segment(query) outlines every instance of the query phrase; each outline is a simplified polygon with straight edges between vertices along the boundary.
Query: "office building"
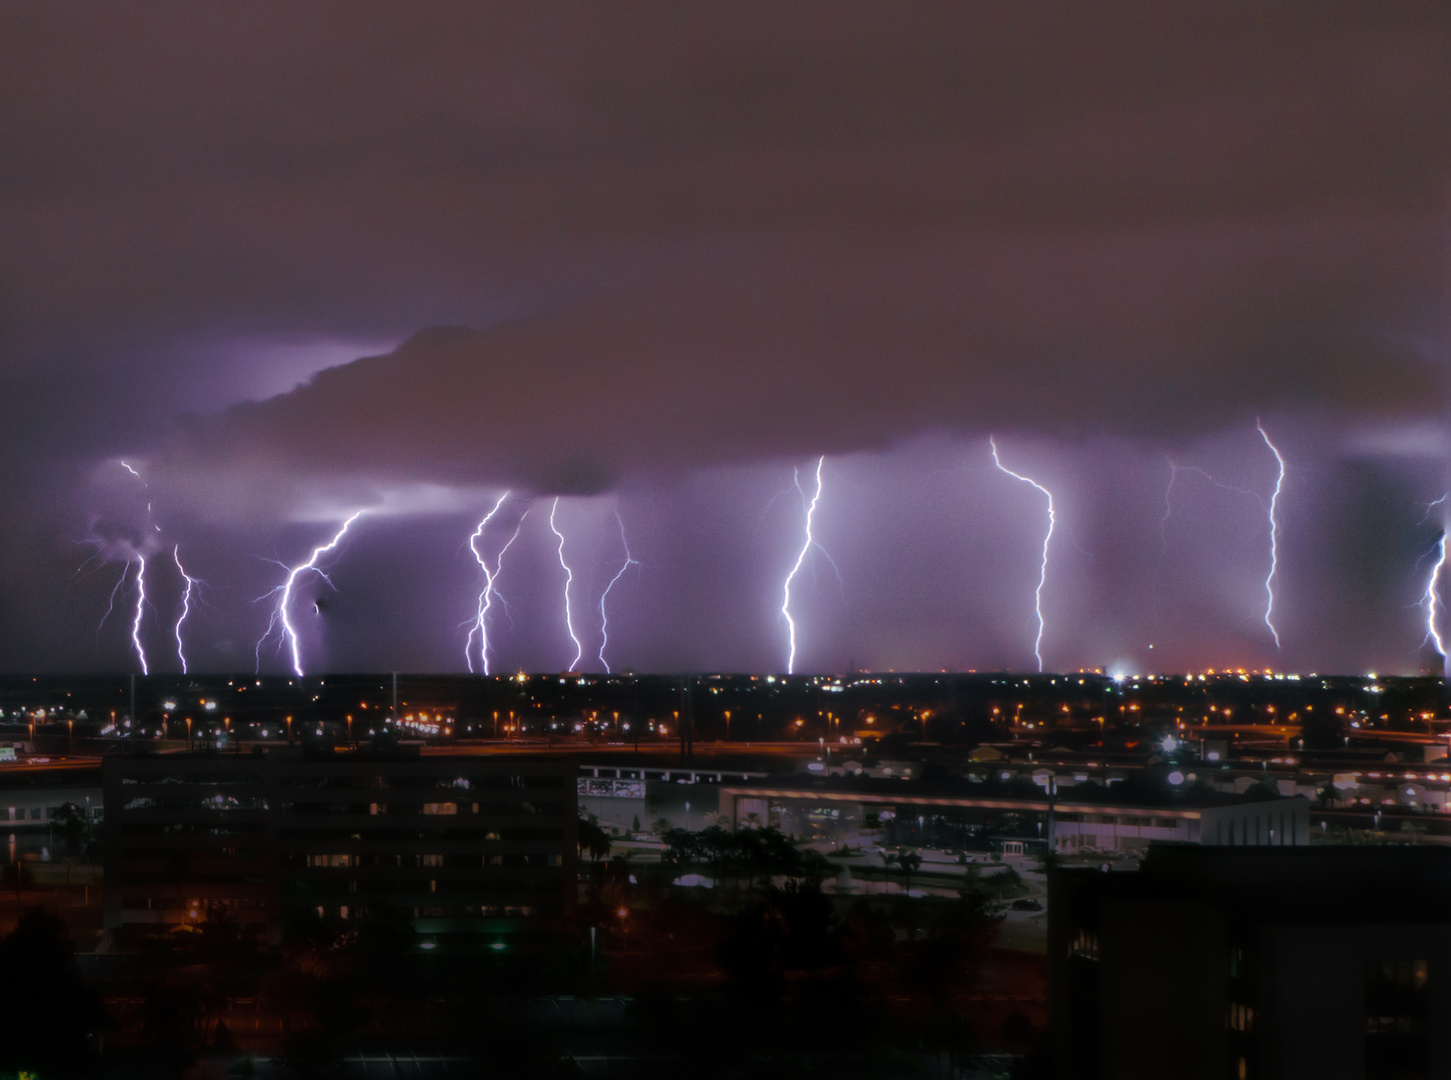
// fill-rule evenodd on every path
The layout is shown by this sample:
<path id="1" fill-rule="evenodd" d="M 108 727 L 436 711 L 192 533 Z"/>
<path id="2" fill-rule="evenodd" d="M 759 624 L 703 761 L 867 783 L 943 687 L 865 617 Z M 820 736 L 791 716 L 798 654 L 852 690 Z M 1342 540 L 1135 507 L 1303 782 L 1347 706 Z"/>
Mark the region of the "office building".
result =
<path id="1" fill-rule="evenodd" d="M 348 920 L 389 910 L 404 912 L 431 944 L 470 941 L 559 927 L 572 911 L 575 893 L 576 770 L 573 761 L 515 756 L 420 756 L 416 750 L 338 752 L 277 748 L 261 754 L 115 756 L 105 759 L 106 843 L 106 927 L 121 938 L 175 930 L 222 911 L 275 937 L 292 913 L 304 908 Z"/>
<path id="2" fill-rule="evenodd" d="M 1321 1080 L 1344 1077 L 1390 1080 L 1451 1076 L 1451 849 L 1421 847 L 1218 847 L 1155 845 L 1135 872 L 1055 868 L 1049 878 L 1049 1021 L 1058 1077 L 1133 1079 L 1172 1076 L 1195 1080 Z"/>

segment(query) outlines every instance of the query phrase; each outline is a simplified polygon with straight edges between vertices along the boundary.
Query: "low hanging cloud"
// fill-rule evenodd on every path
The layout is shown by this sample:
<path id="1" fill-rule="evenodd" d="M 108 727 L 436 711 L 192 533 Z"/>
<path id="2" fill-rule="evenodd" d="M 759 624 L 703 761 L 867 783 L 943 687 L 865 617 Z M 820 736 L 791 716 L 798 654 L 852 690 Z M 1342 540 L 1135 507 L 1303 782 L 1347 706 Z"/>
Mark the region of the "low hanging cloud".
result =
<path id="1" fill-rule="evenodd" d="M 182 438 L 155 466 L 178 483 L 233 507 L 279 496 L 304 500 L 351 483 L 519 486 L 540 493 L 589 494 L 642 474 L 886 447 L 928 429 L 974 435 L 995 427 L 1071 437 L 1112 434 L 1172 447 L 1264 412 L 1309 411 L 1357 425 L 1433 417 L 1439 409 L 1441 376 L 1432 359 L 1395 338 L 1389 316 L 1409 243 L 1366 244 L 1322 224 L 1287 224 L 1237 237 L 1171 234 L 1080 241 L 884 236 L 876 244 L 834 245 L 778 242 L 735 253 L 725 268 L 692 255 L 564 309 L 483 329 L 441 328 L 420 332 L 394 352 L 331 368 L 288 394 L 189 422 Z M 1300 253 L 1288 272 L 1283 249 Z"/>
<path id="2" fill-rule="evenodd" d="M 99 388 L 116 386 L 157 407 L 200 398 L 177 387 L 248 384 L 223 369 L 290 340 L 404 340 L 398 351 L 329 369 L 291 393 L 187 421 L 152 464 L 200 506 L 300 514 L 319 499 L 375 498 L 388 485 L 522 485 L 540 492 L 594 492 L 641 473 L 887 445 L 923 431 L 1014 427 L 1067 437 L 1104 431 L 1166 444 L 1279 409 L 1382 425 L 1434 414 L 1443 398 L 1446 207 L 1451 154 L 1451 14 L 1443 4 L 1317 4 L 965 8 L 960 5 L 731 7 L 529 5 L 528 10 L 320 4 L 288 11 L 155 6 L 67 14 L 59 7 L 13 9 L 0 16 L 0 87 L 7 152 L 0 168 L 0 365 L 41 401 L 66 400 L 120 452 L 135 429 Z M 177 343 L 227 343 L 177 361 Z M 81 378 L 112 363 L 125 377 Z"/>

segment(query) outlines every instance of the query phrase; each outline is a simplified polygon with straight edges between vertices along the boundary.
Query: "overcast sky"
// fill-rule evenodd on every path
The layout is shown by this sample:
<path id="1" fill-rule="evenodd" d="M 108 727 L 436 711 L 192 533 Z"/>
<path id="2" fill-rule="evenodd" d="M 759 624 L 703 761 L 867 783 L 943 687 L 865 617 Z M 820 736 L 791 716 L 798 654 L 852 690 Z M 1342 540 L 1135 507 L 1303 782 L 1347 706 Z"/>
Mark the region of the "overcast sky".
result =
<path id="1" fill-rule="evenodd" d="M 134 670 L 133 627 L 154 671 L 179 667 L 174 630 L 186 571 L 209 582 L 183 631 L 192 670 L 252 670 L 275 587 L 355 510 L 366 511 L 326 563 L 333 584 L 303 573 L 291 608 L 307 670 L 460 670 L 483 579 L 468 537 L 505 488 L 513 493 L 478 543 L 491 563 L 529 509 L 501 570 L 489 630 L 492 669 L 560 670 L 576 653 L 563 621 L 564 572 L 548 516 L 555 495 L 585 666 L 600 667 L 600 594 L 623 563 L 621 524 L 636 561 L 609 594 L 610 663 L 641 670 L 784 669 L 788 645 L 781 584 L 800 553 L 816 458 L 826 455 L 814 548 L 793 585 L 799 670 L 1010 667 L 1111 667 L 1417 671 L 1433 661 L 1419 600 L 1436 559 L 1445 489 L 1451 230 L 1451 7 L 1317 3 L 1273 5 L 341 5 L 9 5 L 0 12 L 0 390 L 7 514 L 0 527 L 0 668 Z M 1056 520 L 1036 619 L 1047 498 L 992 466 L 991 433 L 1006 465 L 1052 490 Z M 1265 620 L 1277 462 L 1256 420 L 1283 454 L 1273 632 Z M 149 602 L 135 623 L 140 558 Z M 267 647 L 264 671 L 290 662 Z"/>

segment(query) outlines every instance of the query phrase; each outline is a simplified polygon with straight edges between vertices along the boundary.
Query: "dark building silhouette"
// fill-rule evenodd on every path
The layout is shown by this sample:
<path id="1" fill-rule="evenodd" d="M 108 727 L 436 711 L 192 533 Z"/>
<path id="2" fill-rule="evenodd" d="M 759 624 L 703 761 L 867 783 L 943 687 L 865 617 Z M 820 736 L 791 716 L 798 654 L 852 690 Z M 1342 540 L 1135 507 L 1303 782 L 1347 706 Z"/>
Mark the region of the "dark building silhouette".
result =
<path id="1" fill-rule="evenodd" d="M 221 911 L 244 923 L 260 924 L 274 937 L 291 913 L 307 907 L 340 918 L 359 918 L 390 909 L 409 915 L 417 932 L 434 944 L 495 938 L 558 926 L 573 908 L 576 874 L 576 766 L 570 760 L 503 756 L 420 756 L 415 747 L 404 751 L 335 753 L 276 748 L 264 754 L 113 756 L 104 761 L 106 815 L 106 928 L 121 939 L 171 931 Z"/>
<path id="2" fill-rule="evenodd" d="M 1451 849 L 1413 847 L 1212 847 L 1155 845 L 1136 872 L 1057 868 L 1050 873 L 1049 934 L 1049 1019 L 1058 1076 L 1126 1079 L 1151 1077 L 1400 1080 L 1451 1076 Z"/>

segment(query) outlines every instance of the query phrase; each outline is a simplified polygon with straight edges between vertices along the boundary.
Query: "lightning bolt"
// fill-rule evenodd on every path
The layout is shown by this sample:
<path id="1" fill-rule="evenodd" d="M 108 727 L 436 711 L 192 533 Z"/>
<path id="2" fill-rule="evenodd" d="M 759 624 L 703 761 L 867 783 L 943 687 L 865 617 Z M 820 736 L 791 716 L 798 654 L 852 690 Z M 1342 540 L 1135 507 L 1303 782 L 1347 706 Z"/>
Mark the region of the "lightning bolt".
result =
<path id="1" fill-rule="evenodd" d="M 793 566 L 783 583 L 783 602 L 781 611 L 788 625 L 788 645 L 787 674 L 794 674 L 794 665 L 796 653 L 796 627 L 790 612 L 791 585 L 813 546 L 817 546 L 813 534 L 814 515 L 822 493 L 822 469 L 825 461 L 823 456 L 818 459 L 815 471 L 815 490 L 808 503 L 799 482 L 799 471 L 793 470 L 798 489 L 806 506 L 804 526 L 804 543 Z"/>
<path id="2" fill-rule="evenodd" d="M 474 671 L 471 658 L 474 639 L 478 637 L 482 674 L 489 675 L 488 654 L 487 617 L 494 590 L 494 580 L 498 568 L 491 569 L 485 556 L 479 549 L 478 544 L 486 528 L 509 496 L 509 492 L 505 491 L 486 515 L 481 520 L 469 540 L 469 545 L 485 577 L 484 587 L 479 596 L 475 620 L 469 632 L 465 649 L 466 661 L 470 674 Z M 503 548 L 499 554 L 499 564 L 502 562 Z"/>
<path id="3" fill-rule="evenodd" d="M 566 574 L 564 593 L 565 622 L 569 636 L 576 647 L 576 654 L 568 669 L 570 671 L 577 671 L 582 657 L 582 646 L 573 629 L 570 599 L 570 589 L 573 579 L 572 571 L 564 557 L 564 536 L 556 526 L 556 515 L 560 499 L 556 497 L 552 505 L 549 522 L 550 527 L 558 539 L 558 554 L 560 563 Z"/>
<path id="4" fill-rule="evenodd" d="M 1438 581 L 1447 561 L 1447 539 L 1444 530 L 1437 544 L 1438 556 L 1429 576 L 1422 601 L 1427 613 L 1427 633 L 1424 640 L 1433 642 L 1437 653 L 1446 659 L 1447 653 L 1444 640 L 1437 627 L 1438 613 L 1444 614 L 1445 604 L 1437 587 Z"/>
<path id="5" fill-rule="evenodd" d="M 616 516 L 625 555 L 624 561 L 601 595 L 599 606 L 601 617 L 601 631 L 602 639 L 598 656 L 607 674 L 612 671 L 605 657 L 605 653 L 608 640 L 607 627 L 606 599 L 613 587 L 631 566 L 640 566 L 639 562 L 632 558 L 621 516 L 617 511 Z"/>
<path id="6" fill-rule="evenodd" d="M 182 611 L 175 624 L 174 633 L 176 639 L 178 654 L 184 675 L 188 673 L 188 667 L 183 644 L 182 627 L 189 614 L 193 587 L 199 584 L 199 580 L 188 575 L 179 559 L 179 545 L 175 545 L 174 550 L 174 560 L 178 570 L 185 582 L 185 587 L 182 598 Z"/>
<path id="7" fill-rule="evenodd" d="M 1041 642 L 1044 631 L 1044 619 L 1042 611 L 1042 595 L 1047 576 L 1050 544 L 1056 522 L 1053 494 L 1045 487 L 1029 477 L 1017 473 L 1003 465 L 999 457 L 994 439 L 990 436 L 989 442 L 994 463 L 999 470 L 1012 477 L 1033 487 L 1043 494 L 1047 499 L 1048 527 L 1044 537 L 1039 581 L 1035 593 L 1035 610 L 1038 626 L 1034 647 L 1034 652 L 1040 673 L 1043 669 L 1043 661 L 1041 653 Z"/>
<path id="8" fill-rule="evenodd" d="M 1159 524 L 1160 542 L 1161 540 L 1160 563 L 1161 565 L 1167 549 L 1167 526 L 1172 514 L 1172 494 L 1177 478 L 1179 468 L 1167 455 L 1165 459 L 1171 474 L 1165 490 L 1164 501 L 1164 511 Z"/>
<path id="9" fill-rule="evenodd" d="M 1269 511 L 1261 495 L 1251 490 L 1237 487 L 1223 482 L 1202 468 L 1191 466 L 1180 466 L 1166 455 L 1165 460 L 1170 472 L 1170 477 L 1165 489 L 1164 502 L 1164 512 L 1159 522 L 1160 552 L 1154 575 L 1154 587 L 1156 596 L 1163 564 L 1167 554 L 1167 528 L 1172 516 L 1172 499 L 1179 472 L 1185 472 L 1196 475 L 1216 487 L 1252 498 L 1260 505 L 1261 509 Z"/>
<path id="10" fill-rule="evenodd" d="M 110 595 L 107 610 L 103 615 L 97 626 L 97 642 L 98 648 L 100 632 L 107 620 L 114 611 L 115 601 L 123 586 L 129 573 L 131 563 L 127 561 L 123 566 L 122 573 Z"/>
<path id="11" fill-rule="evenodd" d="M 290 647 L 293 671 L 300 679 L 304 674 L 301 662 L 299 638 L 290 619 L 289 609 L 295 584 L 300 575 L 308 571 L 315 572 L 331 585 L 331 579 L 317 565 L 318 560 L 338 547 L 351 526 L 365 511 L 360 509 L 347 518 L 329 542 L 314 548 L 308 560 L 290 570 L 285 581 L 263 597 L 279 596 L 267 629 L 257 643 L 257 661 L 260 669 L 260 648 L 271 635 L 274 629 L 280 625 L 281 643 L 286 642 Z"/>
<path id="12" fill-rule="evenodd" d="M 1444 495 L 1428 504 L 1427 503 L 1425 515 L 1417 525 L 1424 525 L 1430 520 L 1431 512 L 1435 507 L 1446 503 L 1449 495 Z"/>
<path id="13" fill-rule="evenodd" d="M 138 471 L 123 460 L 120 460 L 120 465 L 138 479 L 142 481 L 144 487 L 145 484 L 144 479 Z"/>
<path id="14" fill-rule="evenodd" d="M 140 637 L 140 632 L 146 599 L 144 579 L 146 567 L 146 557 L 138 551 L 135 557 L 138 564 L 138 572 L 136 580 L 137 590 L 137 597 L 132 629 L 131 638 L 137 654 L 143 675 L 149 675 L 148 661 Z"/>
<path id="15" fill-rule="evenodd" d="M 1274 599 L 1273 584 L 1277 571 L 1277 541 L 1278 537 L 1277 506 L 1286 472 L 1286 465 L 1282 456 L 1269 437 L 1258 418 L 1256 426 L 1264 441 L 1274 455 L 1278 465 L 1278 475 L 1268 508 L 1268 518 L 1270 526 L 1270 569 L 1265 581 L 1265 589 L 1267 597 L 1264 621 L 1273 636 L 1277 649 L 1280 647 L 1280 639 L 1272 618 Z"/>

